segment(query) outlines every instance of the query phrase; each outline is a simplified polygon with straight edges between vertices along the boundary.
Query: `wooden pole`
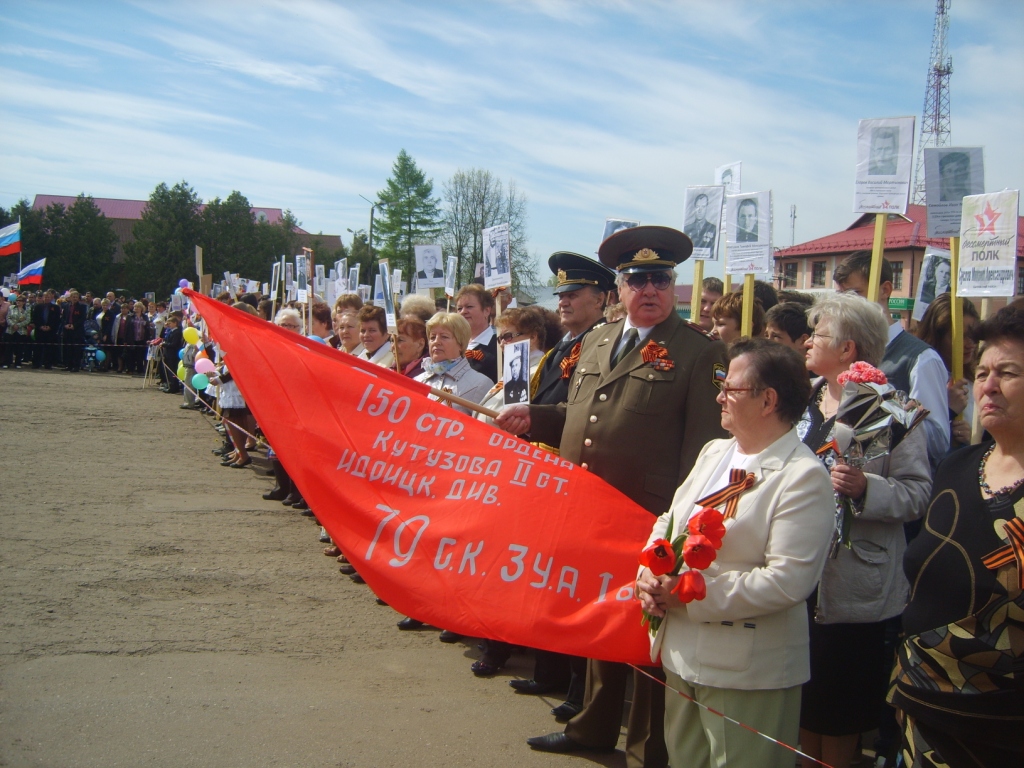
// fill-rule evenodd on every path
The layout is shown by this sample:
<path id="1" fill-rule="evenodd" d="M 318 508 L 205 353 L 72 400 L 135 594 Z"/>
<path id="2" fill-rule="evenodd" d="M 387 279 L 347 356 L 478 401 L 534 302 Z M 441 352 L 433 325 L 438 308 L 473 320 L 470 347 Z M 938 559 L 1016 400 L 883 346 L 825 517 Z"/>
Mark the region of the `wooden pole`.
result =
<path id="1" fill-rule="evenodd" d="M 486 415 L 493 419 L 498 418 L 499 412 L 482 406 L 474 402 L 445 391 L 431 387 L 431 393 L 441 399 L 463 406 L 474 412 Z"/>
<path id="2" fill-rule="evenodd" d="M 971 436 L 971 444 L 976 445 L 980 443 L 983 431 L 980 424 L 980 410 L 975 406 L 973 413 Z M 980 317 L 983 322 L 988 318 L 990 311 L 990 298 L 982 298 L 980 312 Z M 955 281 L 957 276 L 953 273 L 953 279 L 951 282 L 951 288 Z"/>
<path id="3" fill-rule="evenodd" d="M 746 273 L 744 277 L 742 304 L 741 336 L 749 337 L 752 333 L 752 318 L 754 303 L 754 287 L 755 279 L 753 273 Z"/>
<path id="4" fill-rule="evenodd" d="M 700 320 L 700 313 L 702 286 L 704 277 L 704 260 L 695 260 L 693 267 L 693 281 L 690 308 L 690 321 L 699 324 Z"/>
<path id="5" fill-rule="evenodd" d="M 868 283 L 868 300 L 877 303 L 878 299 L 882 260 L 884 255 L 885 239 L 888 213 L 877 213 L 875 221 L 875 226 L 870 273 Z M 886 321 L 889 322 L 889 313 L 886 309 Z"/>
<path id="6" fill-rule="evenodd" d="M 957 295 L 957 279 L 959 263 L 960 237 L 950 237 L 950 252 L 951 256 L 950 265 L 952 278 L 950 282 L 952 348 L 951 353 L 952 379 L 958 381 L 963 378 L 964 372 L 963 345 L 964 330 L 963 313 L 963 298 Z"/>
<path id="7" fill-rule="evenodd" d="M 727 242 L 722 243 L 723 265 L 724 273 L 723 278 L 724 294 L 727 294 L 731 292 L 731 275 L 728 271 L 728 246 Z"/>

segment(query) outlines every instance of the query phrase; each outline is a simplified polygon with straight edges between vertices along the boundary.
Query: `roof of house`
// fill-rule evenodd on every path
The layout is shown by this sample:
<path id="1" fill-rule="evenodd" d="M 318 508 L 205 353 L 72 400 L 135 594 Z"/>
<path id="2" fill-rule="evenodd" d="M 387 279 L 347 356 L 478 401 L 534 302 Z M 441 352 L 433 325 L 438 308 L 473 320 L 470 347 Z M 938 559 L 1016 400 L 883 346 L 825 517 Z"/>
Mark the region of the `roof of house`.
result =
<path id="1" fill-rule="evenodd" d="M 875 214 L 862 214 L 845 230 L 813 240 L 776 251 L 775 258 L 795 257 L 824 254 L 844 254 L 862 250 L 871 250 L 873 245 Z M 886 230 L 885 250 L 908 248 L 924 248 L 930 246 L 949 249 L 949 238 L 927 238 L 927 208 L 920 205 L 908 205 L 906 214 L 889 214 Z M 1017 258 L 1024 257 L 1024 217 L 1018 217 Z"/>
<path id="2" fill-rule="evenodd" d="M 106 218 L 114 219 L 140 220 L 149 201 L 103 198 L 93 197 L 93 202 Z M 61 204 L 66 208 L 74 205 L 77 198 L 73 196 L 37 194 L 32 205 L 34 210 L 43 210 L 53 204 Z M 278 224 L 283 219 L 283 210 L 278 208 L 252 207 L 251 212 L 260 220 L 272 224 Z M 305 230 L 295 227 L 296 232 L 306 234 Z M 204 204 L 201 209 L 205 208 Z"/>

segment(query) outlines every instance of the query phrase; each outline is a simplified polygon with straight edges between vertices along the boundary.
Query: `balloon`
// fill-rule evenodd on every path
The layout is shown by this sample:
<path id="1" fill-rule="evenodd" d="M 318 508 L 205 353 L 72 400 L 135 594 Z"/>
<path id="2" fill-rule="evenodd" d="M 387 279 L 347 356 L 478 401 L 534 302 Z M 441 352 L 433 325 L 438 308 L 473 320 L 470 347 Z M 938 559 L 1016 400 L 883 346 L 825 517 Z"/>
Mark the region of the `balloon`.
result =
<path id="1" fill-rule="evenodd" d="M 181 288 L 176 288 L 174 292 L 175 294 L 180 295 L 182 294 L 182 292 Z"/>
<path id="2" fill-rule="evenodd" d="M 179 365 L 176 374 L 178 379 L 184 382 L 186 378 L 187 372 L 183 363 L 179 363 Z"/>
<path id="3" fill-rule="evenodd" d="M 197 344 L 200 338 L 200 335 L 197 329 L 193 327 L 190 327 L 183 330 L 183 337 L 184 341 L 190 344 Z"/>
<path id="4" fill-rule="evenodd" d="M 209 385 L 209 380 L 208 376 L 202 373 L 198 373 L 193 376 L 191 384 L 195 390 L 205 390 Z"/>
<path id="5" fill-rule="evenodd" d="M 183 288 L 187 288 L 190 286 L 190 282 L 186 279 L 182 278 L 179 282 L 178 284 L 180 288 L 185 289 Z"/>
<path id="6" fill-rule="evenodd" d="M 307 338 L 314 341 L 318 342 L 322 344 L 326 344 L 326 341 L 322 338 L 318 336 L 312 335 L 308 335 Z"/>
<path id="7" fill-rule="evenodd" d="M 203 359 L 197 359 L 194 367 L 197 373 L 204 374 L 211 374 L 217 369 L 213 362 L 205 358 Z"/>
<path id="8" fill-rule="evenodd" d="M 183 360 L 185 350 L 182 348 L 183 349 L 179 350 L 178 357 L 179 355 L 179 360 Z"/>
<path id="9" fill-rule="evenodd" d="M 101 350 L 96 350 L 95 357 L 96 361 L 102 363 L 106 358 L 105 352 Z"/>
<path id="10" fill-rule="evenodd" d="M 201 359 L 209 359 L 209 357 L 205 350 L 201 348 L 199 352 L 197 353 L 196 358 L 197 361 Z"/>

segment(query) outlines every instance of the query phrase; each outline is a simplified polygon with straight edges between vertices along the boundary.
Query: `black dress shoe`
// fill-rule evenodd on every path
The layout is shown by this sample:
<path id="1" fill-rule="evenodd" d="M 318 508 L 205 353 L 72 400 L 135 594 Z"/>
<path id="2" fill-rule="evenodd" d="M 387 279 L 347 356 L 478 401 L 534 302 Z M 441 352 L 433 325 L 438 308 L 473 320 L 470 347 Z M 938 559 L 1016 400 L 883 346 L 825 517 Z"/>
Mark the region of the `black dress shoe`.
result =
<path id="1" fill-rule="evenodd" d="M 579 751 L 611 751 L 615 748 L 592 748 L 575 741 L 562 732 L 558 732 L 527 739 L 527 744 L 535 750 L 556 753 L 567 753 Z"/>
<path id="2" fill-rule="evenodd" d="M 288 495 L 282 500 L 282 504 L 286 506 L 291 506 L 302 498 L 294 492 Z"/>
<path id="3" fill-rule="evenodd" d="M 262 494 L 262 498 L 266 500 L 275 500 L 280 501 L 284 499 L 288 492 L 283 488 L 277 487 L 266 493 Z"/>
<path id="4" fill-rule="evenodd" d="M 350 575 L 350 580 L 357 584 L 364 584 L 366 583 L 362 576 L 358 573 L 354 573 Z"/>
<path id="5" fill-rule="evenodd" d="M 551 714 L 555 716 L 556 721 L 562 723 L 567 722 L 577 715 L 581 711 L 582 707 L 570 702 L 566 702 L 550 710 Z"/>
<path id="6" fill-rule="evenodd" d="M 518 693 L 533 695 L 540 695 L 552 692 L 560 689 L 564 690 L 565 686 L 560 686 L 549 683 L 543 683 L 532 680 L 513 679 L 509 681 L 509 685 Z"/>
<path id="7" fill-rule="evenodd" d="M 442 642 L 450 644 L 458 642 L 464 636 L 446 629 L 441 631 L 438 639 Z"/>
<path id="8" fill-rule="evenodd" d="M 305 501 L 302 497 L 298 497 L 291 505 L 293 508 L 300 509 L 306 508 L 308 506 Z"/>
<path id="9" fill-rule="evenodd" d="M 421 628 L 424 623 L 411 617 L 407 617 L 396 624 L 400 630 L 413 630 Z"/>
<path id="10" fill-rule="evenodd" d="M 376 596 L 375 600 L 377 605 L 384 606 L 388 606 L 388 604 L 381 598 Z"/>
<path id="11" fill-rule="evenodd" d="M 347 575 L 351 575 L 356 573 L 356 569 L 351 563 L 346 563 L 339 566 L 340 573 Z"/>

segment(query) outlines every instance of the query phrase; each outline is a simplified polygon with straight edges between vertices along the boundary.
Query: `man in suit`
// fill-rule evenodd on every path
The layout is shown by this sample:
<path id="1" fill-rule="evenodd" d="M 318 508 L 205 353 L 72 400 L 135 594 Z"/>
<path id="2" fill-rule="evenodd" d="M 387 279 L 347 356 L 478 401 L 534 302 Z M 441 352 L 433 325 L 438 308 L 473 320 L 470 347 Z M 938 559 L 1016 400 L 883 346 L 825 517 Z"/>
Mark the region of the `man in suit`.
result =
<path id="1" fill-rule="evenodd" d="M 61 322 L 64 330 L 63 338 L 67 349 L 66 358 L 68 372 L 78 372 L 81 368 L 81 362 L 85 340 L 85 322 L 88 316 L 89 306 L 80 300 L 80 294 L 75 290 L 70 290 L 69 299 L 63 309 Z"/>
<path id="2" fill-rule="evenodd" d="M 34 327 L 34 342 L 33 369 L 42 367 L 48 370 L 52 369 L 58 337 L 57 331 L 60 324 L 60 312 L 55 303 L 55 293 L 51 290 L 47 290 L 44 295 L 42 301 L 38 301 L 32 308 L 32 323 Z"/>
<path id="3" fill-rule="evenodd" d="M 421 280 L 432 279 L 443 279 L 444 275 L 443 271 L 437 268 L 437 260 L 435 254 L 429 250 L 424 250 L 421 259 L 423 269 L 417 273 L 417 278 Z"/>
<path id="4" fill-rule="evenodd" d="M 737 229 L 736 242 L 758 242 L 758 210 L 756 198 L 748 198 L 743 200 L 739 203 L 737 215 Z"/>
<path id="5" fill-rule="evenodd" d="M 529 385 L 524 375 L 523 365 L 521 356 L 517 353 L 510 356 L 508 364 L 510 374 L 504 384 L 504 401 L 509 404 L 529 402 Z"/>
<path id="6" fill-rule="evenodd" d="M 707 220 L 706 216 L 708 207 L 709 199 L 707 194 L 699 193 L 694 202 L 694 220 L 684 228 L 684 232 L 694 244 L 694 248 L 703 249 L 708 249 L 707 257 L 714 257 L 715 238 L 717 229 L 716 225 Z"/>
<path id="7" fill-rule="evenodd" d="M 618 271 L 617 285 L 627 318 L 601 327 L 584 339 L 565 405 L 510 406 L 503 410 L 496 423 L 513 434 L 529 433 L 531 439 L 546 443 L 560 441 L 561 456 L 596 474 L 656 516 L 667 511 L 675 491 L 689 473 L 700 450 L 708 440 L 724 435 L 715 403 L 720 375 L 724 370 L 724 346 L 681 319 L 675 311 L 674 267 L 690 256 L 693 244 L 685 234 L 667 227 L 643 226 L 618 232 L 600 245 L 600 261 Z M 633 677 L 634 691 L 626 742 L 626 766 L 660 768 L 668 763 L 663 735 L 664 689 L 624 664 L 593 660 L 589 661 L 584 709 L 561 732 L 528 739 L 529 746 L 542 751 L 613 750 L 617 742 L 628 678 Z"/>

